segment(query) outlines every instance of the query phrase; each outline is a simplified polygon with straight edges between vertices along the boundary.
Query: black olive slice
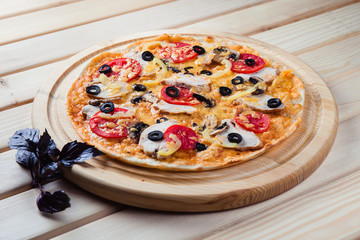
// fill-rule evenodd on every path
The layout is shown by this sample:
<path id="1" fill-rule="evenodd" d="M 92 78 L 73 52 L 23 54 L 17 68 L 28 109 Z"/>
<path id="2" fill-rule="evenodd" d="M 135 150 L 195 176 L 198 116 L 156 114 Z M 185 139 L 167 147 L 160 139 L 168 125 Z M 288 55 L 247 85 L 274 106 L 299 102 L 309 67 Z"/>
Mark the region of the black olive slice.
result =
<path id="1" fill-rule="evenodd" d="M 146 89 L 147 89 L 145 85 L 139 84 L 134 84 L 133 87 L 134 90 L 137 91 L 146 91 Z"/>
<path id="2" fill-rule="evenodd" d="M 138 96 L 134 97 L 132 100 L 131 98 L 131 103 L 136 104 L 143 100 L 144 100 L 142 96 Z"/>
<path id="3" fill-rule="evenodd" d="M 204 54 L 205 53 L 205 49 L 203 47 L 199 46 L 193 46 L 193 51 L 194 51 L 200 55 Z"/>
<path id="4" fill-rule="evenodd" d="M 207 149 L 207 146 L 204 144 L 197 142 L 195 145 L 196 151 L 201 152 L 199 151 L 203 151 Z"/>
<path id="5" fill-rule="evenodd" d="M 163 139 L 163 132 L 159 131 L 160 130 L 157 130 L 153 131 L 148 134 L 148 138 L 152 141 L 159 141 Z"/>
<path id="6" fill-rule="evenodd" d="M 231 80 L 231 82 L 233 85 L 237 85 L 242 84 L 244 83 L 244 79 L 240 76 L 237 76 Z"/>
<path id="7" fill-rule="evenodd" d="M 202 74 L 204 74 L 210 76 L 212 75 L 212 72 L 207 70 L 203 70 L 199 73 Z"/>
<path id="8" fill-rule="evenodd" d="M 185 72 L 184 75 L 187 74 L 194 76 L 194 74 L 189 72 Z"/>
<path id="9" fill-rule="evenodd" d="M 251 59 L 245 59 L 245 64 L 249 66 L 253 66 L 255 64 L 255 60 L 250 58 Z"/>
<path id="10" fill-rule="evenodd" d="M 230 88 L 226 87 L 221 87 L 220 86 L 219 91 L 222 96 L 227 96 L 232 94 L 232 90 Z"/>
<path id="11" fill-rule="evenodd" d="M 112 102 L 107 102 L 103 103 L 100 107 L 100 111 L 105 113 L 109 113 L 113 111 L 114 111 L 115 106 L 114 105 Z"/>
<path id="12" fill-rule="evenodd" d="M 234 53 L 231 53 L 229 57 L 229 59 L 233 60 L 231 61 L 236 61 L 237 57 L 238 56 Z"/>
<path id="13" fill-rule="evenodd" d="M 143 122 L 134 122 L 136 123 L 132 123 L 128 126 L 129 132 L 129 134 L 130 138 L 137 139 L 139 138 L 142 131 L 149 126 L 149 125 Z"/>
<path id="14" fill-rule="evenodd" d="M 237 143 L 237 144 L 241 142 L 242 140 L 242 136 L 240 134 L 236 133 L 230 133 L 230 135 L 229 133 L 227 137 L 229 141 L 229 142 L 233 143 Z"/>
<path id="15" fill-rule="evenodd" d="M 169 66 L 168 69 L 169 70 L 170 70 L 175 73 L 178 73 L 182 71 L 174 67 Z"/>
<path id="16" fill-rule="evenodd" d="M 154 57 L 154 56 L 150 51 L 146 51 L 142 53 L 142 59 L 145 61 L 152 61 Z"/>
<path id="17" fill-rule="evenodd" d="M 88 94 L 95 95 L 99 94 L 101 91 L 100 87 L 96 85 L 89 85 L 91 86 L 86 87 L 86 91 Z"/>
<path id="18" fill-rule="evenodd" d="M 282 103 L 280 99 L 278 98 L 272 98 L 267 101 L 267 106 L 270 108 L 275 108 L 279 107 Z"/>
<path id="19" fill-rule="evenodd" d="M 179 96 L 180 92 L 179 89 L 173 86 L 170 86 L 166 88 L 165 91 L 167 95 L 174 98 Z"/>
<path id="20" fill-rule="evenodd" d="M 211 99 L 209 99 L 199 94 L 195 93 L 193 93 L 193 97 L 201 102 L 204 102 L 206 105 L 206 107 L 210 107 L 211 108 L 215 106 L 215 101 Z"/>
<path id="21" fill-rule="evenodd" d="M 264 93 L 264 90 L 262 89 L 257 88 L 253 93 L 252 91 L 252 95 L 259 95 Z"/>
<path id="22" fill-rule="evenodd" d="M 224 128 L 227 127 L 227 123 L 225 122 L 219 126 L 215 127 L 216 130 L 219 130 Z"/>
<path id="23" fill-rule="evenodd" d="M 169 120 L 165 117 L 162 117 L 156 120 L 156 124 L 157 124 L 168 121 Z"/>
<path id="24" fill-rule="evenodd" d="M 262 78 L 255 76 L 253 76 L 249 78 L 249 81 L 255 85 L 256 84 L 261 81 L 263 81 L 263 79 L 260 79 Z"/>
<path id="25" fill-rule="evenodd" d="M 189 67 L 185 67 L 184 70 L 187 71 L 189 70 L 187 69 L 191 69 L 195 68 L 191 66 Z"/>
<path id="26" fill-rule="evenodd" d="M 102 74 L 106 74 L 111 73 L 112 70 L 110 66 L 106 64 L 102 65 L 99 69 L 99 73 Z"/>

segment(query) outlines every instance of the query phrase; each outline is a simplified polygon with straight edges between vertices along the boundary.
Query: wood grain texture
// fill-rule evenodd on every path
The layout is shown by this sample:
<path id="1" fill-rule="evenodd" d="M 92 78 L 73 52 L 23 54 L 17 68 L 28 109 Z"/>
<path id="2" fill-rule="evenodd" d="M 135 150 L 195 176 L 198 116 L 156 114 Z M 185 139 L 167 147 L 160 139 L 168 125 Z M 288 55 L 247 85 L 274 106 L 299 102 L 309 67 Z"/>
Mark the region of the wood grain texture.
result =
<path id="1" fill-rule="evenodd" d="M 50 8 L 66 4 L 77 1 L 80 1 L 78 0 L 55 0 L 51 1 L 35 0 L 14 0 L 10 1 L 1 1 L 0 15 L 0 19 L 1 19 L 31 12 L 36 11 L 43 9 Z"/>
<path id="2" fill-rule="evenodd" d="M 220 31 L 238 34 L 253 34 L 260 31 L 263 31 L 308 17 L 352 3 L 357 1 L 347 0 L 348 1 L 326 0 L 315 1 L 309 0 L 296 1 L 290 0 L 279 0 L 277 1 L 273 1 L 256 6 L 248 9 L 242 10 L 229 14 L 186 26 L 187 28 L 204 29 L 216 31 Z M 248 23 L 250 22 L 245 19 L 251 19 L 251 24 Z"/>
<path id="3" fill-rule="evenodd" d="M 102 0 L 100 5 L 97 0 L 88 0 L 71 3 L 61 6 L 34 12 L 12 18 L 0 20 L 0 26 L 3 35 L 0 41 L 0 45 L 9 43 L 44 34 L 72 27 L 81 25 L 133 11 L 171 1 L 172 0 Z M 95 35 L 102 31 L 96 31 Z M 15 31 L 12 29 L 18 29 Z"/>
<path id="4" fill-rule="evenodd" d="M 28 239 L 32 238 L 41 239 L 48 239 L 85 224 L 113 213 L 120 209 L 121 206 L 99 198 L 93 195 L 89 194 L 70 183 L 65 180 L 61 180 L 45 185 L 45 190 L 52 192 L 62 189 L 71 197 L 71 208 L 67 211 L 61 212 L 53 215 L 49 214 L 41 214 L 37 208 L 36 204 L 36 200 L 40 192 L 39 189 L 32 189 L 0 201 L 0 211 L 3 217 L 0 220 L 1 231 L 0 232 L 0 239 Z"/>
<path id="5" fill-rule="evenodd" d="M 297 132 L 288 139 L 254 161 L 250 161 L 233 167 L 214 171 L 189 173 L 175 173 L 142 168 L 107 160 L 100 159 L 89 161 L 85 165 L 72 167 L 71 171 L 65 171 L 65 176 L 83 188 L 107 198 L 127 204 L 147 208 L 171 211 L 212 211 L 232 208 L 252 204 L 274 196 L 287 190 L 296 185 L 313 172 L 321 163 L 327 154 L 335 137 L 337 126 L 337 112 L 332 95 L 319 76 L 305 64 L 289 54 L 269 45 L 246 38 L 235 35 L 220 33 L 211 35 L 224 37 L 231 40 L 244 42 L 251 47 L 294 70 L 295 74 L 305 81 L 306 89 L 306 99 L 304 111 L 304 120 Z M 137 40 L 163 33 L 163 30 L 155 32 L 136 34 L 90 48 L 69 59 L 65 65 L 51 76 L 48 82 L 41 87 L 34 103 L 32 119 L 33 125 L 38 128 L 47 128 L 57 143 L 61 145 L 70 140 L 79 139 L 66 117 L 66 111 L 64 107 L 65 97 L 68 87 L 79 74 L 88 60 L 103 51 L 107 51 Z M 181 30 L 166 30 L 167 33 L 188 33 Z M 317 149 L 311 145 L 314 141 L 318 144 Z M 126 186 L 117 183 L 127 182 Z M 312 124 L 312 128 L 305 127 Z M 205 32 L 204 36 L 210 35 Z"/>

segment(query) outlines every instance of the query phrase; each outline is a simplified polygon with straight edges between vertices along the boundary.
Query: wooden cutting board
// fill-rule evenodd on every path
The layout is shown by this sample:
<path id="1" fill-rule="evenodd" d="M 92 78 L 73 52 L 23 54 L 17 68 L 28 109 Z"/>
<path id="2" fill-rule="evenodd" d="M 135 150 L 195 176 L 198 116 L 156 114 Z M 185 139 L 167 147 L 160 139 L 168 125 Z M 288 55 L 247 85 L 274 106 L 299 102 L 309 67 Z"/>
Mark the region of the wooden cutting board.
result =
<path id="1" fill-rule="evenodd" d="M 164 171 L 139 167 L 120 162 L 107 157 L 99 157 L 89 160 L 85 163 L 76 165 L 71 169 L 64 169 L 64 176 L 77 185 L 93 193 L 108 199 L 129 205 L 145 208 L 168 211 L 191 212 L 214 211 L 240 207 L 256 203 L 273 197 L 297 185 L 317 169 L 329 152 L 336 135 L 338 123 L 338 114 L 334 98 L 324 82 L 317 73 L 306 64 L 294 56 L 276 47 L 242 36 L 226 33 L 213 33 L 191 30 L 161 30 L 152 32 L 140 33 L 126 36 L 94 46 L 81 52 L 67 60 L 64 65 L 55 71 L 41 87 L 34 101 L 32 116 L 33 126 L 41 130 L 47 129 L 59 147 L 70 141 L 77 140 L 81 141 L 66 114 L 65 104 L 67 91 L 72 83 L 80 74 L 90 59 L 102 52 L 111 51 L 138 40 L 150 38 L 163 33 L 175 33 L 193 36 L 209 36 L 220 37 L 250 46 L 259 52 L 286 66 L 290 69 L 294 69 L 294 73 L 305 82 L 305 103 L 303 121 L 293 135 L 281 143 L 255 159 L 235 166 L 217 170 L 198 172 L 182 172 Z"/>

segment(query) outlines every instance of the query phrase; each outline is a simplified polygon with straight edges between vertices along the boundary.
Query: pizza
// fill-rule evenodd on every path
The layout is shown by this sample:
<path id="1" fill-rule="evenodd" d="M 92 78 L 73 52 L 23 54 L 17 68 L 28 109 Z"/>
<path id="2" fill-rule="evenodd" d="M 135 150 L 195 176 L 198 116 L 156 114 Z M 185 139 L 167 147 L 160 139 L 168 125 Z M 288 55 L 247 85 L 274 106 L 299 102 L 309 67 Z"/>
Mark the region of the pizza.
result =
<path id="1" fill-rule="evenodd" d="M 253 159 L 290 136 L 295 130 L 301 121 L 304 104 L 304 86 L 302 81 L 288 68 L 245 44 L 210 36 L 195 36 L 163 34 L 152 38 L 143 39 L 109 52 L 104 52 L 91 59 L 82 73 L 73 83 L 67 94 L 67 112 L 76 131 L 82 139 L 114 159 L 140 166 L 165 170 L 196 171 L 215 169 L 229 166 Z"/>

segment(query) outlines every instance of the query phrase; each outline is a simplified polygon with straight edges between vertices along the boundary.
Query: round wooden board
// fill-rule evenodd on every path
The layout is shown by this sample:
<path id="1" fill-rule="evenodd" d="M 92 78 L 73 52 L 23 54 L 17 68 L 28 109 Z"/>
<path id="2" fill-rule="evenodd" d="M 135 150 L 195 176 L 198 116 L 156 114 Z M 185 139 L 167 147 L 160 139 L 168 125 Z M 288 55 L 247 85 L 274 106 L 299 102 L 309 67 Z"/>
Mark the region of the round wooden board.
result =
<path id="1" fill-rule="evenodd" d="M 34 101 L 32 116 L 32 122 L 34 127 L 42 130 L 47 129 L 59 147 L 70 141 L 77 140 L 81 141 L 66 114 L 65 104 L 67 92 L 71 84 L 79 75 L 90 59 L 102 52 L 111 51 L 138 40 L 150 38 L 163 33 L 172 33 L 194 36 L 212 36 L 234 41 L 252 47 L 261 53 L 286 66 L 290 69 L 294 69 L 294 73 L 304 81 L 305 87 L 305 104 L 302 122 L 294 134 L 287 139 L 257 158 L 241 164 L 226 168 L 216 170 L 199 172 L 184 172 L 164 171 L 139 167 L 120 162 L 107 157 L 99 157 L 75 166 L 71 169 L 64 169 L 64 176 L 86 190 L 105 198 L 125 204 L 145 208 L 168 211 L 191 212 L 216 211 L 244 206 L 271 198 L 297 185 L 317 169 L 329 152 L 336 135 L 338 123 L 338 117 L 336 105 L 333 97 L 326 85 L 317 73 L 306 64 L 294 56 L 280 49 L 262 42 L 234 34 L 209 32 L 190 30 L 160 30 L 156 31 L 130 35 L 89 48 L 68 59 L 63 66 L 53 73 L 40 89 Z"/>

